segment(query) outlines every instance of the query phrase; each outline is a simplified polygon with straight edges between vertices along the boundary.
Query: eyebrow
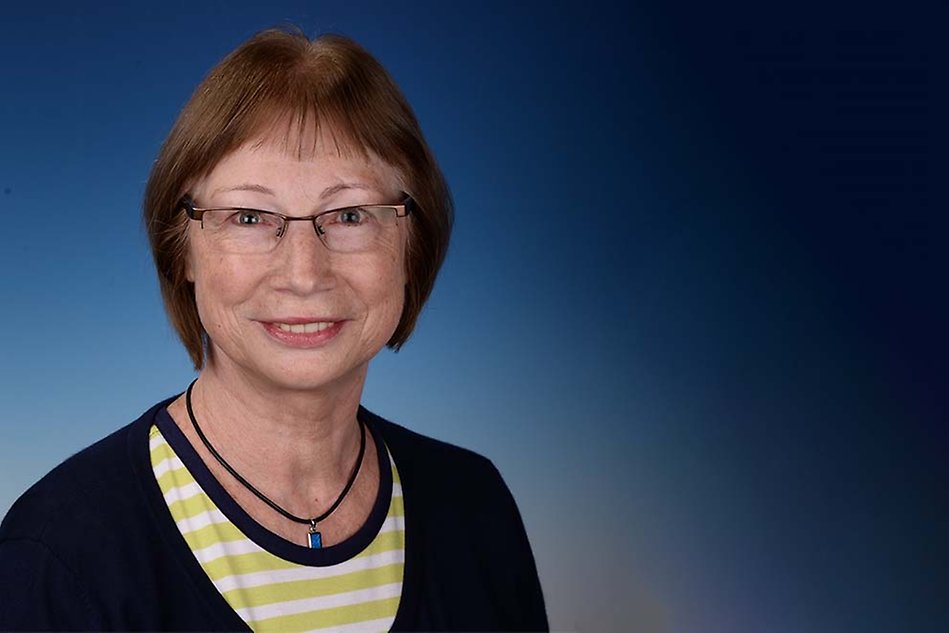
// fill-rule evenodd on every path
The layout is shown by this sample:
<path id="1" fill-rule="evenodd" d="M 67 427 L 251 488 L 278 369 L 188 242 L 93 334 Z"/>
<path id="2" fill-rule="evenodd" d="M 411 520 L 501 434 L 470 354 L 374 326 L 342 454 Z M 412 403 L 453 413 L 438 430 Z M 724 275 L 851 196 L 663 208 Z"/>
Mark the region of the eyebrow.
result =
<path id="1" fill-rule="evenodd" d="M 253 184 L 247 183 L 229 187 L 218 188 L 211 193 L 212 197 L 222 193 L 237 191 L 249 191 L 261 193 L 273 196 L 275 193 L 270 189 L 264 186 L 257 184 Z"/>
<path id="2" fill-rule="evenodd" d="M 212 197 L 222 193 L 237 191 L 248 191 L 260 193 L 272 196 L 276 195 L 274 191 L 260 184 L 248 183 L 216 189 L 212 194 Z M 345 190 L 350 189 L 371 190 L 371 187 L 358 182 L 341 182 L 326 188 L 320 195 L 320 199 L 324 199 Z"/>
<path id="3" fill-rule="evenodd" d="M 335 194 L 348 189 L 371 190 L 371 187 L 358 182 L 341 182 L 327 188 L 321 193 L 320 198 L 324 199 Z"/>

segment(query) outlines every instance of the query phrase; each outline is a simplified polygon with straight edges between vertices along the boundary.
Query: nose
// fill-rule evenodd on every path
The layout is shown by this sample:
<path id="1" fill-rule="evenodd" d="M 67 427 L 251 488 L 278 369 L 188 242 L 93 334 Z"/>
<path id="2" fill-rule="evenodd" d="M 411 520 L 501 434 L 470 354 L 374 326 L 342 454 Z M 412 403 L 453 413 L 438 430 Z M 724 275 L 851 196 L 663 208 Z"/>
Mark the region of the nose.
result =
<path id="1" fill-rule="evenodd" d="M 332 266 L 332 259 L 329 251 L 321 241 L 312 222 L 288 222 L 281 238 L 275 247 L 273 262 L 275 269 L 274 279 L 277 286 L 297 294 L 304 295 L 330 289 L 335 285 L 335 273 Z"/>

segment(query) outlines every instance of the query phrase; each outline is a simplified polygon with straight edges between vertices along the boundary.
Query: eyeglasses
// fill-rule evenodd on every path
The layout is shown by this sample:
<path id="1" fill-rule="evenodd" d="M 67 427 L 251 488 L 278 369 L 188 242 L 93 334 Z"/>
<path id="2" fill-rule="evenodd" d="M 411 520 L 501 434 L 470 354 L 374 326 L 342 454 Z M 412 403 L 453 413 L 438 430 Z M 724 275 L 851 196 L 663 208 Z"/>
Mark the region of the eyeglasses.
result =
<path id="1" fill-rule="evenodd" d="M 418 206 L 407 193 L 402 203 L 389 205 L 361 205 L 328 210 L 315 215 L 299 217 L 291 217 L 270 211 L 241 207 L 196 207 L 191 196 L 185 196 L 180 203 L 190 219 L 201 222 L 201 228 L 208 232 L 216 247 L 225 252 L 240 254 L 267 253 L 274 249 L 287 230 L 289 222 L 298 221 L 311 222 L 320 240 L 330 251 L 340 253 L 354 253 L 370 251 L 392 234 L 400 218 L 405 217 Z"/>

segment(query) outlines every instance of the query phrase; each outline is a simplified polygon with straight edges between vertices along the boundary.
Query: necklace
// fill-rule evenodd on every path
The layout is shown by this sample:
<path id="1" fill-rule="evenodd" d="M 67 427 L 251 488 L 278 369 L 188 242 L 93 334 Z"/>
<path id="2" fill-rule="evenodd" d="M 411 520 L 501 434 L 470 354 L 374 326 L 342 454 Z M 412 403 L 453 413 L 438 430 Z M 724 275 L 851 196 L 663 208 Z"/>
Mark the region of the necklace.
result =
<path id="1" fill-rule="evenodd" d="M 218 452 L 210 443 L 198 423 L 193 411 L 191 396 L 196 379 L 189 386 L 186 393 L 186 407 L 194 429 L 204 445 L 220 464 L 240 483 L 262 501 L 284 517 L 297 523 L 308 525 L 307 542 L 310 548 L 318 549 L 322 547 L 322 535 L 317 529 L 317 524 L 323 521 L 336 510 L 352 487 L 359 472 L 364 455 L 366 440 L 365 424 L 357 418 L 360 429 L 360 446 L 356 461 L 351 474 L 342 491 L 328 510 L 318 516 L 311 518 L 298 517 L 285 510 L 258 490 L 236 471 Z"/>

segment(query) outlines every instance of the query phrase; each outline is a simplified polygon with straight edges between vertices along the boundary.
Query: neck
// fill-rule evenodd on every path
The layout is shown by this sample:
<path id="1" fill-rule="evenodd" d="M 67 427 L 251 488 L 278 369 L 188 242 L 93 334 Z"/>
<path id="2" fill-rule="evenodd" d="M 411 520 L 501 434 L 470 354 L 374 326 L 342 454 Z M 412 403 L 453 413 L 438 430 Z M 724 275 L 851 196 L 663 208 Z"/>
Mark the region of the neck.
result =
<path id="1" fill-rule="evenodd" d="M 263 492 L 293 513 L 310 516 L 317 514 L 334 500 L 352 472 L 359 446 L 359 431 L 356 416 L 365 375 L 365 368 L 329 387 L 301 390 L 272 385 L 210 362 L 195 384 L 192 395 L 194 414 L 209 441 L 231 466 Z M 183 421 L 190 427 L 190 421 L 186 416 Z"/>

